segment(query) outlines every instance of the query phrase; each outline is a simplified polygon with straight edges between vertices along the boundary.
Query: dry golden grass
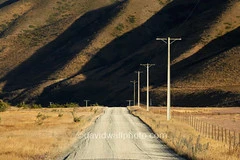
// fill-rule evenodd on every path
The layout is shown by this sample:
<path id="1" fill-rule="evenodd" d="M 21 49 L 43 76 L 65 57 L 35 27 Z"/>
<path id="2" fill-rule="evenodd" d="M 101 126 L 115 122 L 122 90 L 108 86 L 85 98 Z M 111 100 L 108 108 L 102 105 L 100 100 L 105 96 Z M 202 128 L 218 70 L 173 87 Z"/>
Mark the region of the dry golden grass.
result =
<path id="1" fill-rule="evenodd" d="M 96 107 L 89 107 L 87 108 L 78 108 L 38 109 L 24 109 L 12 108 L 5 112 L 1 112 L 0 115 L 1 119 L 0 124 L 0 143 L 0 159 L 9 159 L 13 160 L 24 159 L 54 159 L 70 147 L 71 147 L 83 130 L 91 124 L 102 112 L 104 108 Z M 74 117 L 78 118 L 79 122 L 74 122 Z"/>
<path id="2" fill-rule="evenodd" d="M 172 148 L 179 154 L 188 157 L 192 159 L 202 159 L 231 160 L 235 160 L 240 159 L 239 148 L 229 151 L 229 146 L 221 142 L 210 139 L 203 136 L 192 127 L 186 123 L 183 122 L 178 119 L 173 118 L 169 121 L 166 121 L 166 108 L 151 108 L 149 112 L 148 112 L 143 108 L 134 107 L 130 107 L 129 109 L 131 113 L 137 116 L 143 120 L 147 124 L 151 127 L 156 134 L 161 135 L 167 134 L 167 137 L 162 137 L 162 139 L 166 144 Z M 172 110 L 174 115 L 193 115 L 197 117 L 200 116 L 201 118 L 205 117 L 216 116 L 223 116 L 222 113 L 227 113 L 229 114 L 236 110 L 233 108 L 227 109 L 213 108 L 174 108 Z M 214 123 L 218 120 L 220 125 L 225 119 L 215 117 L 217 120 L 212 122 Z M 235 114 L 239 114 L 239 108 L 235 108 L 238 112 Z M 209 121 L 207 122 L 211 123 L 210 119 L 204 119 Z M 233 126 L 229 120 L 229 126 Z M 238 127 L 240 123 L 238 120 Z M 220 111 L 222 114 L 218 114 Z"/>

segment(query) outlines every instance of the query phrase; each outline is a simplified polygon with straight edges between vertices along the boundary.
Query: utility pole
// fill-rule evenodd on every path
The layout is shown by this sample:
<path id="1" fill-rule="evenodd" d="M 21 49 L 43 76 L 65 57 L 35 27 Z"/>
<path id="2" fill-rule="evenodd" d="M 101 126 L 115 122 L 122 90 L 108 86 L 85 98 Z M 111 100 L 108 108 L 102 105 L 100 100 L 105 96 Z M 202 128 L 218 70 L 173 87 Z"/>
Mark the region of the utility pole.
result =
<path id="1" fill-rule="evenodd" d="M 127 101 L 129 105 L 127 106 L 131 106 L 131 101 L 133 100 L 125 100 Z"/>
<path id="2" fill-rule="evenodd" d="M 180 38 L 173 38 L 167 37 L 169 38 L 156 38 L 157 41 L 161 40 L 162 41 L 167 44 L 168 44 L 168 58 L 167 62 L 168 60 L 167 75 L 167 120 L 169 121 L 171 118 L 170 109 L 171 103 L 171 99 L 170 84 L 170 74 L 171 68 L 170 70 L 171 62 L 170 54 L 171 50 L 170 51 L 171 47 L 171 44 L 178 40 L 183 40 Z"/>
<path id="3" fill-rule="evenodd" d="M 86 105 L 87 108 L 88 106 L 88 102 L 91 100 L 84 100 Z"/>
<path id="4" fill-rule="evenodd" d="M 130 81 L 132 84 L 133 82 L 133 89 L 134 87 L 133 92 L 133 105 L 135 106 L 136 99 L 136 95 L 135 91 L 136 91 L 135 85 L 137 82 L 135 79 L 134 81 Z"/>
<path id="5" fill-rule="evenodd" d="M 155 64 L 150 64 L 146 63 L 148 64 L 141 64 L 139 65 L 143 66 L 147 68 L 147 111 L 149 111 L 149 68 L 153 66 L 155 66 Z"/>
<path id="6" fill-rule="evenodd" d="M 140 86 L 141 88 L 140 84 L 140 80 L 141 82 L 140 78 L 140 74 L 143 72 L 139 71 L 134 72 L 138 74 L 138 107 L 140 107 Z"/>

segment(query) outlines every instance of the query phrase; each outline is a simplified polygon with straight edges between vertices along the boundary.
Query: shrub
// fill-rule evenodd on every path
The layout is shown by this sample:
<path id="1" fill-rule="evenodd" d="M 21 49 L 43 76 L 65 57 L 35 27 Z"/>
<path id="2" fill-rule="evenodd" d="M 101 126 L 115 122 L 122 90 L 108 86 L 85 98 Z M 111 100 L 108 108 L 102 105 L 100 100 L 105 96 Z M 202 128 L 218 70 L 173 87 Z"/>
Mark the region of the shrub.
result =
<path id="1" fill-rule="evenodd" d="M 30 107 L 34 109 L 41 108 L 43 107 L 39 104 L 32 104 Z"/>
<path id="2" fill-rule="evenodd" d="M 3 112 L 7 110 L 8 106 L 9 105 L 1 100 L 0 101 L 0 112 Z"/>
<path id="3" fill-rule="evenodd" d="M 33 25 L 29 25 L 29 28 L 35 28 L 35 26 Z"/>
<path id="4" fill-rule="evenodd" d="M 31 108 L 28 104 L 25 104 L 25 102 L 20 102 L 22 103 L 17 104 L 17 107 L 24 108 L 24 109 Z"/>
<path id="5" fill-rule="evenodd" d="M 96 102 L 97 103 L 90 105 L 93 106 L 101 106 Z"/>
<path id="6" fill-rule="evenodd" d="M 81 117 L 74 117 L 73 121 L 74 119 L 74 122 L 80 122 L 81 121 Z"/>
<path id="7" fill-rule="evenodd" d="M 59 118 L 63 116 L 63 113 L 59 113 L 58 116 Z"/>
<path id="8" fill-rule="evenodd" d="M 5 24 L 1 24 L 0 27 L 2 30 L 6 30 L 8 26 Z"/>
<path id="9" fill-rule="evenodd" d="M 128 15 L 127 21 L 130 23 L 135 23 L 136 21 L 136 17 L 134 15 L 130 15 L 129 17 Z"/>
<path id="10" fill-rule="evenodd" d="M 44 120 L 48 118 L 48 116 L 43 114 L 39 112 L 37 116 L 36 117 L 36 122 L 38 125 L 42 125 Z"/>
<path id="11" fill-rule="evenodd" d="M 75 114 L 75 107 L 72 112 L 71 111 L 73 118 L 73 122 L 80 122 L 82 117 L 80 116 L 81 117 L 76 117 Z"/>
<path id="12" fill-rule="evenodd" d="M 50 103 L 49 108 L 63 108 L 63 105 L 55 103 Z"/>
<path id="13" fill-rule="evenodd" d="M 119 23 L 115 28 L 116 30 L 121 31 L 124 29 L 124 25 L 121 23 Z"/>
<path id="14" fill-rule="evenodd" d="M 73 108 L 78 107 L 80 106 L 76 103 L 66 103 L 64 106 L 64 108 Z"/>

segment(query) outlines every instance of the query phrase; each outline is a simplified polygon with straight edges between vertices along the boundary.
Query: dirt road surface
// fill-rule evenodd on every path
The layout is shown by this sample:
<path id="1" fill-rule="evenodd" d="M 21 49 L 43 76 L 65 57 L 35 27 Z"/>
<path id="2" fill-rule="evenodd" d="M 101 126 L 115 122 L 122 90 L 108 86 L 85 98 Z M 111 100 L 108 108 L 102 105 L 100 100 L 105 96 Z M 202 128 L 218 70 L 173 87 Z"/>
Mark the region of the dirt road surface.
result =
<path id="1" fill-rule="evenodd" d="M 85 132 L 75 146 L 63 159 L 69 160 L 90 159 L 160 159 L 158 160 L 165 159 L 183 159 L 172 151 L 157 138 L 156 135 L 151 132 L 151 130 L 136 117 L 132 115 L 128 112 L 127 108 L 119 107 L 113 108 L 107 108 L 104 113 L 89 130 Z"/>

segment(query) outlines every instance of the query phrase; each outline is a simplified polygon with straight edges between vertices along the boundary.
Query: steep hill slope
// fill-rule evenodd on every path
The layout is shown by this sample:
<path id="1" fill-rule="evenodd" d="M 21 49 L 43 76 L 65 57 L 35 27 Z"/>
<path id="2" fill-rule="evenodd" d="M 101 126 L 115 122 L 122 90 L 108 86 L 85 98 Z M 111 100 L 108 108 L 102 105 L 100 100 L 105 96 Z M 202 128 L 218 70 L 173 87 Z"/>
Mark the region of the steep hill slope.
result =
<path id="1" fill-rule="evenodd" d="M 0 42 L 0 86 L 2 90 L 1 97 L 16 103 L 23 101 L 47 104 L 51 102 L 64 103 L 71 101 L 82 103 L 85 98 L 101 104 L 114 105 L 124 105 L 126 99 L 132 99 L 132 86 L 129 81 L 137 78 L 133 72 L 140 69 L 144 71 L 142 75 L 142 94 L 145 94 L 145 83 L 146 79 L 145 68 L 140 68 L 140 63 L 154 63 L 157 65 L 151 68 L 151 98 L 154 105 L 164 105 L 166 97 L 166 68 L 167 50 L 165 42 L 155 41 L 156 37 L 182 37 L 182 40 L 172 44 L 172 67 L 173 105 L 201 106 L 212 105 L 240 105 L 240 81 L 238 77 L 240 68 L 239 40 L 240 30 L 240 2 L 236 0 L 225 0 L 221 1 L 213 0 L 208 2 L 201 0 L 192 1 L 178 0 L 171 1 L 157 0 L 143 0 L 107 1 L 99 0 L 89 1 L 85 0 L 77 1 L 57 0 L 47 1 L 17 1 L 2 7 L 0 12 L 6 14 L 0 18 L 2 24 L 6 23 L 2 28 Z"/>

